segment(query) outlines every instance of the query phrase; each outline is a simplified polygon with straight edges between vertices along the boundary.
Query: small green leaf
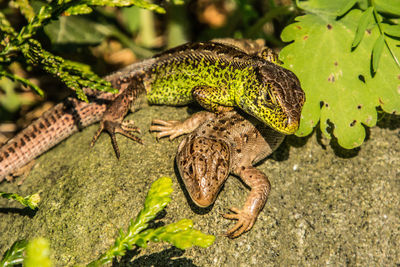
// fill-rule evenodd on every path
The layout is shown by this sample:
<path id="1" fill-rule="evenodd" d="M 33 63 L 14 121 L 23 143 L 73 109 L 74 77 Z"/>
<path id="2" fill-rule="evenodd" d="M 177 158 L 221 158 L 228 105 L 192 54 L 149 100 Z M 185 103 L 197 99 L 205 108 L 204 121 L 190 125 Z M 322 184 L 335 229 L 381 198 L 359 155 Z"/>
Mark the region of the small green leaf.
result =
<path id="1" fill-rule="evenodd" d="M 40 43 L 34 39 L 30 39 L 21 47 L 21 51 L 25 57 L 27 62 L 30 64 L 39 66 L 49 73 L 57 77 L 69 87 L 70 89 L 75 90 L 79 98 L 87 102 L 87 98 L 85 95 L 83 89 L 88 88 L 95 90 L 105 91 L 115 93 L 116 89 L 112 87 L 110 82 L 104 80 L 92 72 L 91 72 L 89 68 L 83 64 L 70 61 L 54 55 L 51 53 L 43 49 Z"/>
<path id="2" fill-rule="evenodd" d="M 38 193 L 34 194 L 23 197 L 15 193 L 10 193 L 0 192 L 0 197 L 2 197 L 10 200 L 12 199 L 18 201 L 19 203 L 32 209 L 36 209 L 38 206 L 39 201 L 40 203 L 40 197 Z"/>
<path id="3" fill-rule="evenodd" d="M 124 23 L 127 27 L 129 29 L 130 33 L 135 33 L 139 30 L 140 22 L 141 24 L 140 17 L 140 10 L 138 7 L 134 6 L 130 7 L 127 7 L 122 9 L 122 18 L 124 22 Z"/>
<path id="4" fill-rule="evenodd" d="M 336 12 L 336 16 L 341 16 L 351 9 L 355 4 L 356 4 L 357 0 L 349 0 L 351 1 L 347 1 L 347 3 L 344 3 Z"/>
<path id="5" fill-rule="evenodd" d="M 166 241 L 181 249 L 185 249 L 192 246 L 208 247 L 214 242 L 215 237 L 211 235 L 207 235 L 197 230 L 192 229 L 194 223 L 190 220 L 186 219 L 154 229 L 144 229 L 148 227 L 148 222 L 154 219 L 157 213 L 163 209 L 170 200 L 170 196 L 172 192 L 172 179 L 168 177 L 162 177 L 153 183 L 146 197 L 144 208 L 139 213 L 136 219 L 131 221 L 126 234 L 121 230 L 117 239 L 107 252 L 101 255 L 97 260 L 90 263 L 86 266 L 93 267 L 112 262 L 113 257 L 125 255 L 127 249 L 131 249 L 135 245 L 146 249 L 148 241 L 158 242 L 161 241 Z"/>
<path id="6" fill-rule="evenodd" d="M 361 41 L 364 35 L 368 25 L 372 19 L 373 17 L 373 7 L 369 7 L 368 9 L 364 11 L 358 23 L 358 27 L 357 28 L 355 37 L 352 44 L 352 48 L 354 48 L 358 46 L 358 45 Z"/>
<path id="7" fill-rule="evenodd" d="M 134 5 L 139 7 L 160 13 L 164 14 L 165 13 L 165 9 L 157 5 L 144 0 L 88 0 L 85 2 L 89 5 L 110 6 L 122 7 Z"/>
<path id="8" fill-rule="evenodd" d="M 383 31 L 386 35 L 388 35 L 396 37 L 400 37 L 400 25 L 392 25 L 384 23 L 382 23 Z"/>
<path id="9" fill-rule="evenodd" d="M 11 36 L 16 36 L 17 34 L 14 29 L 11 25 L 9 21 L 8 21 L 5 16 L 1 11 L 0 14 L 0 44 L 5 45 L 4 41 L 6 41 L 3 39 L 5 34 L 7 34 Z"/>
<path id="10" fill-rule="evenodd" d="M 31 88 L 37 93 L 41 96 L 45 95 L 44 94 L 41 88 L 40 88 L 36 85 L 27 79 L 21 77 L 17 75 L 10 73 L 9 72 L 0 70 L 0 79 L 2 75 L 12 80 L 13 81 L 17 81 L 21 83 L 23 85 Z"/>
<path id="11" fill-rule="evenodd" d="M 29 267 L 49 267 L 51 266 L 49 242 L 46 239 L 42 238 L 37 238 L 29 242 L 26 248 L 26 256 L 24 260 L 24 266 Z"/>
<path id="12" fill-rule="evenodd" d="M 0 266 L 2 267 L 13 266 L 17 264 L 22 264 L 23 262 L 23 254 L 25 250 L 28 243 L 26 240 L 19 240 L 14 243 L 5 253 L 1 261 L 0 262 Z"/>
<path id="13" fill-rule="evenodd" d="M 186 2 L 183 0 L 172 0 L 172 3 L 175 5 L 182 5 Z"/>
<path id="14" fill-rule="evenodd" d="M 4 73 L 0 74 L 0 87 L 4 93 L 4 94 L 1 95 L 0 100 L 0 105 L 7 111 L 12 113 L 17 112 L 17 110 L 21 107 L 22 103 L 21 104 L 21 99 L 15 90 L 17 86 L 17 84 L 7 77 L 7 79 L 2 77 L 1 77 Z"/>
<path id="15" fill-rule="evenodd" d="M 161 177 L 152 184 L 146 197 L 144 208 L 139 213 L 135 220 L 131 220 L 128 230 L 126 234 L 121 230 L 119 230 L 119 235 L 113 246 L 110 247 L 108 251 L 103 254 L 95 261 L 91 262 L 88 266 L 98 266 L 102 264 L 111 262 L 114 257 L 124 255 L 127 249 L 132 247 L 139 238 L 142 238 L 143 234 L 153 231 L 152 229 L 144 231 L 140 236 L 138 234 L 147 228 L 150 221 L 154 219 L 159 212 L 162 211 L 171 200 L 170 196 L 173 190 L 172 185 L 172 179 L 168 177 Z M 144 247 L 147 245 L 146 241 L 138 241 L 140 245 Z"/>
<path id="16" fill-rule="evenodd" d="M 135 244 L 141 247 L 146 247 L 148 241 L 158 242 L 161 241 L 165 241 L 170 243 L 178 248 L 182 249 L 186 249 L 193 246 L 207 247 L 211 245 L 215 240 L 215 236 L 205 234 L 198 230 L 192 229 L 193 225 L 193 221 L 188 219 L 182 219 L 180 221 L 163 226 L 156 229 L 149 229 L 140 233 L 134 240 Z"/>
<path id="17" fill-rule="evenodd" d="M 400 14 L 400 7 L 399 0 L 375 0 L 373 1 L 374 5 L 379 12 L 387 13 L 399 16 Z"/>
<path id="18" fill-rule="evenodd" d="M 15 0 L 15 2 L 19 8 L 21 12 L 24 16 L 28 22 L 32 20 L 35 15 L 34 11 L 31 5 L 30 5 L 28 0 Z"/>
<path id="19" fill-rule="evenodd" d="M 373 72 L 376 73 L 378 69 L 379 63 L 382 53 L 384 45 L 384 39 L 383 35 L 381 35 L 377 38 L 372 51 L 372 60 Z"/>
<path id="20" fill-rule="evenodd" d="M 369 4 L 369 0 L 359 0 L 357 1 L 359 8 L 360 6 L 360 9 L 364 10 L 368 8 Z"/>
<path id="21" fill-rule="evenodd" d="M 83 5 L 79 5 L 73 6 L 67 9 L 64 13 L 64 15 L 69 16 L 83 14 L 88 14 L 92 12 L 94 10 L 85 4 L 81 4 Z M 60 19 L 62 18 L 61 16 Z"/>
<path id="22" fill-rule="evenodd" d="M 60 17 L 59 20 L 53 22 L 45 26 L 44 29 L 46 33 L 50 38 L 53 44 L 67 44 L 71 43 L 75 44 L 82 45 L 98 44 L 106 38 L 105 34 L 98 29 L 101 27 L 106 27 L 89 19 L 85 17 L 73 16 L 71 17 Z"/>
<path id="23" fill-rule="evenodd" d="M 334 0 L 336 1 L 328 0 L 314 0 L 304 1 L 296 0 L 296 3 L 298 7 L 307 11 L 311 13 L 320 14 L 322 14 L 334 16 L 340 16 L 347 12 L 351 7 L 353 7 L 357 0 Z"/>

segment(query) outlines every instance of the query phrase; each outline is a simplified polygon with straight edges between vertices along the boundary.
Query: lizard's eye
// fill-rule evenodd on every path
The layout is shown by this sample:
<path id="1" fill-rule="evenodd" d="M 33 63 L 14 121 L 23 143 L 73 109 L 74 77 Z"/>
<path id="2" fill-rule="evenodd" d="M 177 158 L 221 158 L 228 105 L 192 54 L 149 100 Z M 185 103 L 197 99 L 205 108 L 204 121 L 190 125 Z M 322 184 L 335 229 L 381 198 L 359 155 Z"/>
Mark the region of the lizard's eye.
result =
<path id="1" fill-rule="evenodd" d="M 270 90 L 267 90 L 263 92 L 263 100 L 267 103 L 271 105 L 275 103 L 275 97 L 274 99 L 273 95 Z"/>
<path id="2" fill-rule="evenodd" d="M 273 100 L 271 97 L 271 94 L 267 91 L 263 91 L 265 92 L 262 92 L 260 100 L 261 100 L 263 106 L 270 108 L 273 108 L 274 107 Z"/>
<path id="3" fill-rule="evenodd" d="M 267 102 L 271 102 L 272 100 L 270 95 L 268 91 L 264 92 L 264 100 Z"/>

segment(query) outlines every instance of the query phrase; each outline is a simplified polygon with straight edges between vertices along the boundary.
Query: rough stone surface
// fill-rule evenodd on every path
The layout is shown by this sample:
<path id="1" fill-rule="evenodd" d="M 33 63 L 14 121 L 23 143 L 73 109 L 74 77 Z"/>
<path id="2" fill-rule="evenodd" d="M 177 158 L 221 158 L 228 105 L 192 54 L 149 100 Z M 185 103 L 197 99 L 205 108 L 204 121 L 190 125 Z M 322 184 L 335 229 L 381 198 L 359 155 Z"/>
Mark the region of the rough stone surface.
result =
<path id="1" fill-rule="evenodd" d="M 400 266 L 400 117 L 389 116 L 376 127 L 369 130 L 369 138 L 360 149 L 347 151 L 322 145 L 317 133 L 305 140 L 290 136 L 276 152 L 258 167 L 270 177 L 272 189 L 268 202 L 251 231 L 236 239 L 231 240 L 221 235 L 234 224 L 220 216 L 230 207 L 242 207 L 249 191 L 236 177 L 230 177 L 213 207 L 207 210 L 200 210 L 188 201 L 174 166 L 174 158 L 177 146 L 181 139 L 170 142 L 164 138 L 158 142 L 147 131 L 152 118 L 181 119 L 188 116 L 187 108 L 179 108 L 151 106 L 131 115 L 143 131 L 142 137 L 146 145 L 141 146 L 123 137 L 118 136 L 122 157 L 117 161 L 106 133 L 102 135 L 94 148 L 89 149 L 89 143 L 98 126 L 94 125 L 74 135 L 38 159 L 34 168 L 21 186 L 16 183 L 0 183 L 0 191 L 15 192 L 23 195 L 39 192 L 42 199 L 39 210 L 33 213 L 23 208 L 17 203 L 0 199 L 0 255 L 18 239 L 42 236 L 50 240 L 55 266 L 67 266 L 86 263 L 94 259 L 108 248 L 116 237 L 118 228 L 126 229 L 130 219 L 138 213 L 151 183 L 161 176 L 171 176 L 174 182 L 174 193 L 161 222 L 168 223 L 185 218 L 193 219 L 195 228 L 217 236 L 216 242 L 209 248 L 192 248 L 183 252 L 165 243 L 152 243 L 146 250 L 134 249 L 113 266 L 242 266 L 320 265 Z"/>

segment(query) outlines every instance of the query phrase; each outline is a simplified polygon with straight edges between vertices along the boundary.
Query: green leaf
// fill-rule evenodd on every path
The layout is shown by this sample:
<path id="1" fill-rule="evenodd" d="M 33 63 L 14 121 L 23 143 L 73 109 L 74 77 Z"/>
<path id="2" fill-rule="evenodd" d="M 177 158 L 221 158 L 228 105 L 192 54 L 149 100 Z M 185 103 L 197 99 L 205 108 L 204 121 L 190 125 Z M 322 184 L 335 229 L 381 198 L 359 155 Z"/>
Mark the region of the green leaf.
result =
<path id="1" fill-rule="evenodd" d="M 1 11 L 0 13 L 0 44 L 4 46 L 6 45 L 5 42 L 5 34 L 15 37 L 17 34 L 14 29 L 11 25 L 9 21 L 8 21 L 5 16 Z"/>
<path id="2" fill-rule="evenodd" d="M 139 29 L 140 23 L 140 10 L 138 7 L 134 6 L 130 7 L 124 8 L 122 10 L 122 18 L 125 24 L 131 33 L 136 33 Z"/>
<path id="3" fill-rule="evenodd" d="M 172 0 L 172 3 L 175 5 L 182 5 L 186 2 L 183 0 Z"/>
<path id="4" fill-rule="evenodd" d="M 88 6 L 89 5 L 83 4 L 82 4 L 80 5 L 73 6 L 67 9 L 64 13 L 64 15 L 69 16 L 83 14 L 88 14 L 92 12 L 94 10 Z M 60 19 L 62 18 L 64 17 L 60 17 Z"/>
<path id="5" fill-rule="evenodd" d="M 112 87 L 110 82 L 104 80 L 92 72 L 91 72 L 89 67 L 83 64 L 66 60 L 60 57 L 54 55 L 43 49 L 40 43 L 34 39 L 30 39 L 22 46 L 21 51 L 29 64 L 40 66 L 49 73 L 57 77 L 71 89 L 76 91 L 78 98 L 84 101 L 88 101 L 83 89 L 86 88 L 114 93 L 118 91 Z"/>
<path id="6" fill-rule="evenodd" d="M 363 14 L 360 19 L 358 25 L 356 32 L 356 34 L 352 44 L 352 48 L 355 48 L 360 43 L 362 39 L 365 34 L 367 27 L 372 20 L 373 18 L 373 7 L 369 7 L 368 9 L 363 12 Z"/>
<path id="7" fill-rule="evenodd" d="M 6 94 L 2 94 L 0 98 L 0 106 L 9 112 L 13 113 L 17 111 L 21 106 L 22 104 L 21 99 L 17 93 L 16 93 L 15 89 L 17 86 L 17 84 L 8 79 L 1 77 L 0 78 L 0 87 L 3 91 Z M 0 76 L 4 75 L 5 74 L 1 73 Z"/>
<path id="8" fill-rule="evenodd" d="M 306 93 L 306 101 L 303 109 L 300 127 L 296 135 L 301 136 L 309 135 L 320 119 L 320 129 L 326 137 L 330 137 L 331 126 L 333 126 L 333 135 L 337 138 L 340 145 L 346 148 L 353 148 L 361 145 L 365 137 L 365 130 L 363 124 L 371 127 L 375 125 L 377 117 L 376 107 L 380 106 L 386 112 L 399 114 L 400 110 L 400 93 L 398 89 L 400 85 L 400 72 L 388 49 L 384 46 L 380 61 L 380 69 L 372 78 L 370 55 L 375 41 L 380 35 L 378 28 L 373 24 L 355 51 L 350 50 L 358 24 L 363 12 L 359 10 L 353 10 L 339 20 L 327 16 L 310 14 L 296 18 L 297 22 L 286 27 L 281 36 L 283 41 L 292 42 L 281 50 L 280 59 L 284 62 L 284 66 L 291 70 L 299 77 L 302 87 Z M 400 56 L 400 50 L 399 41 L 388 37 L 387 42 L 393 49 L 395 55 Z"/>
<path id="9" fill-rule="evenodd" d="M 391 14 L 400 16 L 400 5 L 399 0 L 374 0 L 373 2 L 378 12 L 388 13 Z"/>
<path id="10" fill-rule="evenodd" d="M 168 242 L 180 249 L 185 249 L 189 248 L 193 246 L 208 247 L 215 241 L 215 236 L 205 234 L 198 230 L 192 229 L 193 225 L 192 220 L 187 219 L 183 219 L 175 223 L 174 223 L 154 229 L 150 229 L 140 233 L 135 239 L 135 244 L 141 247 L 146 248 L 149 241 L 157 242 L 164 241 Z"/>
<path id="11" fill-rule="evenodd" d="M 87 265 L 93 267 L 112 262 L 113 258 L 117 256 L 121 256 L 125 255 L 127 249 L 131 249 L 136 245 L 146 249 L 148 241 L 158 242 L 162 241 L 166 241 L 181 249 L 185 249 L 194 245 L 202 247 L 208 247 L 215 241 L 215 236 L 204 234 L 197 230 L 192 229 L 193 225 L 192 221 L 187 219 L 154 229 L 149 229 L 145 230 L 148 226 L 148 222 L 154 219 L 157 213 L 161 211 L 171 200 L 170 196 L 172 192 L 172 179 L 167 177 L 162 177 L 153 183 L 146 197 L 144 208 L 139 213 L 136 219 L 131 221 L 126 234 L 121 230 L 119 230 L 119 236 L 107 252 L 101 255 L 97 260 L 92 262 Z"/>
<path id="12" fill-rule="evenodd" d="M 25 250 L 28 243 L 26 240 L 19 240 L 14 243 L 11 247 L 11 248 L 6 251 L 1 261 L 0 262 L 0 267 L 14 266 L 14 265 L 23 263 L 23 254 Z"/>
<path id="13" fill-rule="evenodd" d="M 358 0 L 357 2 L 359 7 L 363 10 L 366 10 L 368 8 L 369 4 L 369 0 Z"/>
<path id="14" fill-rule="evenodd" d="M 122 7 L 134 5 L 139 7 L 142 8 L 157 12 L 158 13 L 164 14 L 165 13 L 165 9 L 157 5 L 144 0 L 88 0 L 85 2 L 89 5 L 110 6 Z"/>
<path id="15" fill-rule="evenodd" d="M 51 266 L 49 242 L 46 239 L 42 238 L 37 238 L 29 242 L 26 248 L 26 256 L 24 260 L 24 266 L 27 267 L 49 267 Z"/>
<path id="16" fill-rule="evenodd" d="M 17 81 L 21 83 L 23 85 L 31 88 L 32 89 L 41 96 L 45 95 L 44 94 L 41 88 L 40 88 L 36 85 L 27 79 L 21 77 L 17 75 L 10 73 L 6 71 L 0 70 L 0 79 L 3 75 L 13 81 Z M 5 90 L 7 95 L 7 92 L 10 93 L 10 90 Z M 0 101 L 1 103 L 1 99 Z"/>
<path id="17" fill-rule="evenodd" d="M 383 35 L 381 35 L 376 39 L 372 52 L 372 60 L 373 72 L 376 73 L 378 69 L 379 63 L 382 53 L 384 45 L 384 39 Z"/>
<path id="18" fill-rule="evenodd" d="M 396 37 L 400 37 L 400 25 L 393 25 L 382 23 L 383 31 L 386 35 L 388 35 Z"/>
<path id="19" fill-rule="evenodd" d="M 392 114 L 400 115 L 400 70 L 394 59 L 386 46 L 384 46 L 379 65 L 379 72 L 378 70 L 372 78 L 371 75 L 365 75 L 366 79 L 366 83 L 369 88 L 374 91 L 376 99 L 377 99 L 380 107 L 386 112 Z M 392 48 L 393 54 L 398 58 L 400 58 L 400 42 L 398 39 L 386 38 L 387 45 Z M 379 32 L 375 31 L 362 43 L 367 42 L 370 49 L 373 45 Z"/>
<path id="20" fill-rule="evenodd" d="M 15 0 L 16 5 L 18 6 L 21 12 L 24 16 L 28 22 L 32 20 L 35 15 L 34 11 L 31 5 L 30 5 L 28 0 Z"/>
<path id="21" fill-rule="evenodd" d="M 103 264 L 111 262 L 114 257 L 125 255 L 126 250 L 134 245 L 138 234 L 148 227 L 148 223 L 155 218 L 157 214 L 165 208 L 165 207 L 171 200 L 170 196 L 173 190 L 172 185 L 172 179 L 168 177 L 161 177 L 152 184 L 146 198 L 144 206 L 134 221 L 132 220 L 129 226 L 126 234 L 121 230 L 119 231 L 119 235 L 113 246 L 111 246 L 107 252 L 103 254 L 95 261 L 91 262 L 88 266 L 99 266 Z"/>
<path id="22" fill-rule="evenodd" d="M 320 14 L 322 14 L 334 16 L 340 16 L 347 12 L 350 8 L 354 6 L 357 1 L 358 0 L 333 0 L 335 1 L 329 0 L 314 0 L 304 1 L 296 0 L 296 3 L 298 7 L 307 11 L 311 13 Z"/>
<path id="23" fill-rule="evenodd" d="M 11 200 L 12 199 L 17 201 L 21 204 L 34 210 L 35 209 L 38 207 L 38 203 L 40 202 L 40 197 L 38 193 L 26 196 L 27 197 L 23 197 L 15 193 L 10 193 L 0 192 L 0 196 L 7 199 Z"/>
<path id="24" fill-rule="evenodd" d="M 53 44 L 66 44 L 71 43 L 78 44 L 97 44 L 104 40 L 106 36 L 101 30 L 101 28 L 106 27 L 98 23 L 92 21 L 87 18 L 83 17 L 75 16 L 70 17 L 60 17 L 59 20 L 53 22 L 45 26 L 44 30 L 51 40 Z"/>

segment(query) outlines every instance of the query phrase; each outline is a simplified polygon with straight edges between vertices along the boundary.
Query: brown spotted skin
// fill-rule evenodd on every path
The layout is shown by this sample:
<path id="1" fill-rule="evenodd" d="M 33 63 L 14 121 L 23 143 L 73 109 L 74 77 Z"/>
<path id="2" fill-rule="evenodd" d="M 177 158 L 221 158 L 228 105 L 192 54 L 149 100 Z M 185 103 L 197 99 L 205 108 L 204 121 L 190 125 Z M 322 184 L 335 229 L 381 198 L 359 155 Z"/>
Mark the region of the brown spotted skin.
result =
<path id="1" fill-rule="evenodd" d="M 259 213 L 265 205 L 270 189 L 270 184 L 266 175 L 252 166 L 266 157 L 274 151 L 284 139 L 284 135 L 279 133 L 251 118 L 245 117 L 235 111 L 231 111 L 217 115 L 209 112 L 199 112 L 183 122 L 173 121 L 154 120 L 150 130 L 157 133 L 158 138 L 169 136 L 171 140 L 179 135 L 188 134 L 182 141 L 179 146 L 176 158 L 178 168 L 187 190 L 192 200 L 200 207 L 207 207 L 214 202 L 225 181 L 230 173 L 237 175 L 250 187 L 251 191 L 242 209 L 231 208 L 232 213 L 223 215 L 226 218 L 238 221 L 234 227 L 227 232 L 228 237 L 234 238 L 251 229 L 255 222 Z"/>

